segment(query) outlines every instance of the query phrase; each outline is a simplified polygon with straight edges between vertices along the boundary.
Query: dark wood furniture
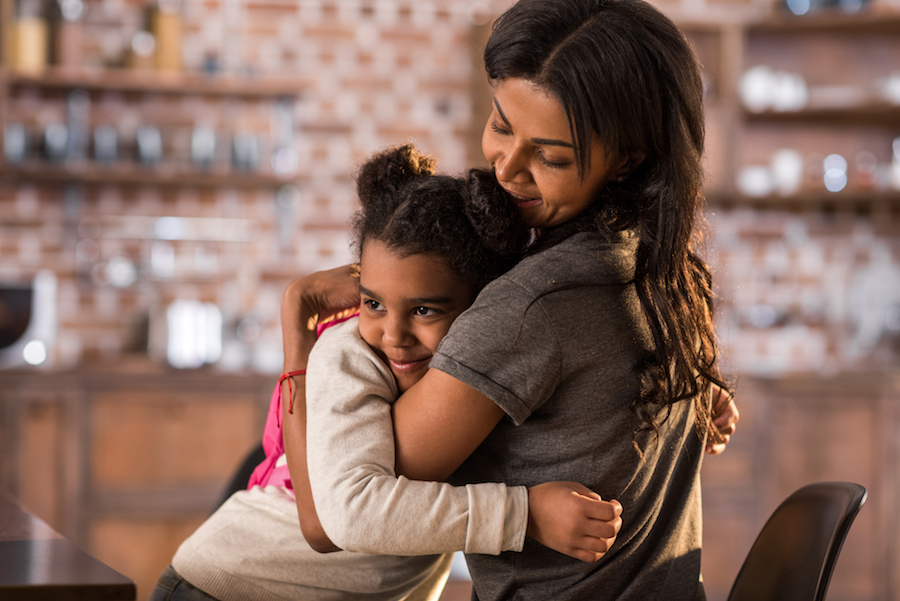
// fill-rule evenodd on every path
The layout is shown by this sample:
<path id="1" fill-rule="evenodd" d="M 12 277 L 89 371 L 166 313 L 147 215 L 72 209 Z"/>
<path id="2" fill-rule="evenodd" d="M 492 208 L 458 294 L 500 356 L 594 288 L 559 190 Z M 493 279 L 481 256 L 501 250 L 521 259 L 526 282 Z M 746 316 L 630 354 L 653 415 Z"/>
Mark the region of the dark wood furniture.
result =
<path id="1" fill-rule="evenodd" d="M 0 597 L 7 601 L 38 601 L 42 600 L 69 601 L 87 600 L 96 601 L 123 601 L 136 599 L 136 590 L 134 582 L 83 551 L 18 504 L 13 498 L 5 493 L 0 493 Z"/>

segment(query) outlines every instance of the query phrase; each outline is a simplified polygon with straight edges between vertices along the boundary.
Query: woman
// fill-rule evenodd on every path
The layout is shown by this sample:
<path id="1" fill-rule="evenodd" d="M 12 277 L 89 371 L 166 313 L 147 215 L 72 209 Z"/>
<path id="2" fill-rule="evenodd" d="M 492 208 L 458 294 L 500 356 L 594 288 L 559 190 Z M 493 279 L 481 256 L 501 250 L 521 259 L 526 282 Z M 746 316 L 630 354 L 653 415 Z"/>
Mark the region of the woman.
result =
<path id="1" fill-rule="evenodd" d="M 703 139 L 702 88 L 697 58 L 672 22 L 643 0 L 520 0 L 498 19 L 485 50 L 485 65 L 497 91 L 483 138 L 483 150 L 500 184 L 537 235 L 528 256 L 505 275 L 488 285 L 453 325 L 431 360 L 431 369 L 393 405 L 397 471 L 410 478 L 465 483 L 493 481 L 529 485 L 548 480 L 573 480 L 623 504 L 623 525 L 613 548 L 597 563 L 577 562 L 546 547 L 541 529 L 531 528 L 522 554 L 467 555 L 477 599 L 702 599 L 700 568 L 701 519 L 699 474 L 704 448 L 717 453 L 733 431 L 738 414 L 717 369 L 710 273 L 694 249 L 701 190 Z M 286 371 L 302 368 L 315 337 L 307 323 L 313 316 L 358 303 L 358 294 L 348 269 L 295 281 L 286 291 L 282 313 Z M 299 419 L 285 424 L 291 473 L 303 459 Z"/>

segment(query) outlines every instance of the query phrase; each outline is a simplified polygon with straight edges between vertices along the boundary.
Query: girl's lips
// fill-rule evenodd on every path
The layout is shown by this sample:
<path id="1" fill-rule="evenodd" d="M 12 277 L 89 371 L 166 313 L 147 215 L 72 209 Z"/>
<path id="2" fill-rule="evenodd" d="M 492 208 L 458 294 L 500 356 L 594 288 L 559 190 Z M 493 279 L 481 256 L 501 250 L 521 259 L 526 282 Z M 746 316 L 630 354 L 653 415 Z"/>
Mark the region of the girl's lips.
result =
<path id="1" fill-rule="evenodd" d="M 388 361 L 392 369 L 398 372 L 411 372 L 416 370 L 430 362 L 430 357 L 427 358 L 413 361 L 403 362 L 388 358 Z"/>

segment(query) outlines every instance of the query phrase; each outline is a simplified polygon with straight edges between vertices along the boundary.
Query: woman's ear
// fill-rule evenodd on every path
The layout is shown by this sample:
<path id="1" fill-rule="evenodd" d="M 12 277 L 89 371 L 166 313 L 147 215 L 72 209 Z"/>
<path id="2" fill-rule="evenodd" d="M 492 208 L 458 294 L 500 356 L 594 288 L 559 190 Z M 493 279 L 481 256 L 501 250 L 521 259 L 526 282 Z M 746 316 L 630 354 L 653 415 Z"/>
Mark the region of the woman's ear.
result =
<path id="1" fill-rule="evenodd" d="M 622 181 L 636 169 L 637 169 L 646 157 L 645 153 L 639 151 L 630 154 L 622 158 L 621 159 L 616 172 L 616 178 L 618 181 Z"/>

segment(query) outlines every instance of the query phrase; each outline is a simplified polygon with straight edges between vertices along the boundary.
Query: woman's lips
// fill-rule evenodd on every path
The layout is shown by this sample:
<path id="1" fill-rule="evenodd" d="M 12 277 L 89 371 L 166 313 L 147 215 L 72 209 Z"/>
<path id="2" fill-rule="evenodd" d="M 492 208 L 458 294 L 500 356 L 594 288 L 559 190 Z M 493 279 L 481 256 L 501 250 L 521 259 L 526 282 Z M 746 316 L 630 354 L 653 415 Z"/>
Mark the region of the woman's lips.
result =
<path id="1" fill-rule="evenodd" d="M 543 201 L 539 198 L 528 198 L 514 193 L 504 188 L 504 189 L 510 197 L 513 202 L 518 208 L 523 209 L 529 208 L 536 206 Z"/>
<path id="2" fill-rule="evenodd" d="M 427 358 L 413 361 L 400 361 L 388 358 L 388 361 L 392 369 L 398 372 L 411 372 L 416 370 L 430 362 L 430 357 Z"/>

